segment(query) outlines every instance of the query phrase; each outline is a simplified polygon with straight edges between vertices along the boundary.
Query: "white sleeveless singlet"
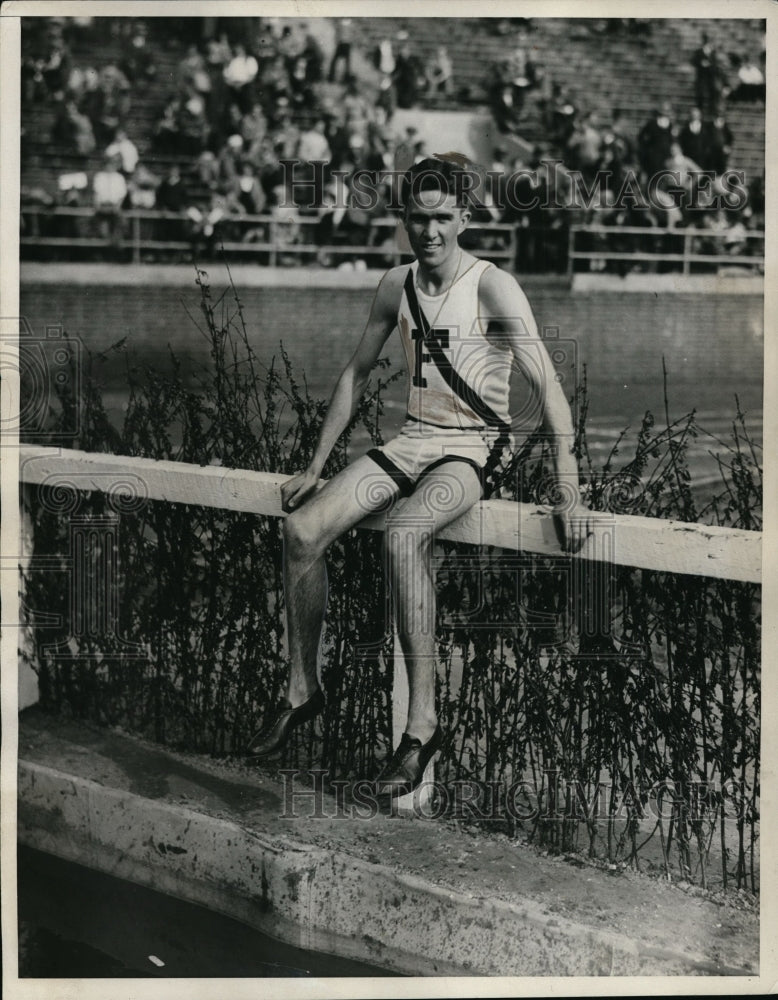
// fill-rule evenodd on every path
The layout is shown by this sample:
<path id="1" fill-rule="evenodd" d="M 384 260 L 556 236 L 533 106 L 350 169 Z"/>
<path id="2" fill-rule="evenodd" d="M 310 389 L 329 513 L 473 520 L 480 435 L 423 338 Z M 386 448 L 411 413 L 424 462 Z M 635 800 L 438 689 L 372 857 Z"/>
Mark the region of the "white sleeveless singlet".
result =
<path id="1" fill-rule="evenodd" d="M 462 266 L 466 268 L 446 291 L 434 296 L 425 294 L 417 285 L 418 261 L 410 265 L 417 303 L 428 326 L 426 341 L 414 318 L 414 308 L 404 287 L 398 312 L 398 326 L 409 369 L 408 415 L 411 419 L 435 426 L 463 430 L 494 428 L 498 420 L 510 424 L 509 389 L 511 366 L 511 351 L 491 344 L 485 337 L 486 323 L 480 316 L 478 292 L 481 275 L 492 265 L 489 261 L 475 260 Z"/>

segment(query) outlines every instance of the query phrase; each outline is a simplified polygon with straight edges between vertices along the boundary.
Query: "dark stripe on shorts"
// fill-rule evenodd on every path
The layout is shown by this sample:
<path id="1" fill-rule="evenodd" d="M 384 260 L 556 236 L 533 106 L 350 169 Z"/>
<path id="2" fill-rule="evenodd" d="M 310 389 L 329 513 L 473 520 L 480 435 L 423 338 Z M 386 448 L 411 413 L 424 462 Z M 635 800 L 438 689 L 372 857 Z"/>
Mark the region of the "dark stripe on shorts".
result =
<path id="1" fill-rule="evenodd" d="M 401 470 L 378 448 L 373 448 L 366 453 L 367 457 L 371 458 L 379 467 L 391 477 L 400 490 L 401 496 L 410 496 L 414 489 L 414 482 Z"/>

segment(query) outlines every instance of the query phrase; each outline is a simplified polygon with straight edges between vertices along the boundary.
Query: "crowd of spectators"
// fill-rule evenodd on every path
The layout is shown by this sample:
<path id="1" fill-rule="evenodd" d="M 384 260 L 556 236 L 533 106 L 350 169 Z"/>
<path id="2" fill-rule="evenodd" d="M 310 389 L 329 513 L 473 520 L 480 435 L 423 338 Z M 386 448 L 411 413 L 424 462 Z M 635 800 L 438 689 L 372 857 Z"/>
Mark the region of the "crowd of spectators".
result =
<path id="1" fill-rule="evenodd" d="M 679 121 L 670 102 L 660 104 L 638 130 L 631 129 L 619 107 L 608 116 L 587 107 L 586 92 L 572 94 L 552 78 L 530 53 L 526 25 L 515 34 L 516 45 L 493 66 L 488 86 L 493 116 L 506 144 L 495 153 L 501 163 L 513 135 L 519 135 L 533 114 L 545 136 L 529 157 L 516 156 L 507 165 L 508 172 L 527 173 L 520 201 L 530 203 L 534 194 L 540 206 L 517 212 L 511 207 L 496 218 L 517 223 L 519 239 L 517 265 L 521 270 L 557 270 L 564 266 L 570 224 L 672 230 L 655 235 L 586 233 L 577 245 L 580 250 L 654 254 L 682 254 L 685 229 L 703 230 L 711 236 L 695 234 L 686 247 L 694 253 L 727 256 L 762 253 L 760 241 L 746 239 L 749 232 L 764 231 L 764 177 L 751 178 L 744 198 L 733 196 L 726 177 L 734 137 L 726 116 L 729 102 L 764 98 L 764 75 L 751 59 L 732 52 L 726 61 L 704 33 L 692 57 L 697 105 Z M 585 261 L 589 269 L 623 272 L 656 268 L 656 262 L 616 260 L 605 256 Z M 649 25 L 609 21 L 584 30 L 645 35 Z M 681 265 L 674 261 L 664 266 L 674 269 Z"/>
<path id="2" fill-rule="evenodd" d="M 28 33 L 22 68 L 22 100 L 29 105 L 45 102 L 55 107 L 50 141 L 74 154 L 103 160 L 90 181 L 86 169 L 62 172 L 55 192 L 23 188 L 26 204 L 93 207 L 99 237 L 118 252 L 126 231 L 125 209 L 156 209 L 167 214 L 144 223 L 144 238 L 191 246 L 200 254 L 214 253 L 221 242 L 275 243 L 278 263 L 307 261 L 348 266 L 389 263 L 394 251 L 393 228 L 375 224 L 388 218 L 389 185 L 378 182 L 379 172 L 403 170 L 429 153 L 416 128 L 394 125 L 394 110 L 453 99 L 457 89 L 453 64 L 445 45 L 422 61 L 405 29 L 385 36 L 369 48 L 359 44 L 351 19 L 339 18 L 331 45 L 326 47 L 308 22 L 263 18 L 244 19 L 245 31 L 221 30 L 222 19 L 210 18 L 208 37 L 153 39 L 143 20 L 116 19 L 122 26 L 110 39 L 119 56 L 96 67 L 74 61 L 72 40 L 97 29 L 90 19 L 39 19 L 43 30 Z M 570 224 L 590 223 L 680 230 L 689 225 L 738 236 L 699 242 L 703 252 L 731 252 L 746 245 L 742 232 L 763 227 L 758 198 L 739 209 L 718 209 L 715 197 L 702 194 L 690 208 L 684 196 L 698 171 L 725 172 L 734 139 L 726 119 L 726 101 L 759 97 L 758 69 L 751 59 L 730 60 L 738 74 L 727 76 L 715 46 L 703 35 L 693 57 L 697 105 L 686 120 L 676 121 L 672 107 L 664 103 L 634 135 L 618 109 L 606 118 L 553 79 L 533 53 L 528 19 L 503 19 L 493 26 L 505 47 L 484 84 L 501 139 L 494 150 L 491 170 L 522 174 L 517 191 L 537 196 L 537 208 L 517 209 L 497 186 L 486 190 L 475 222 L 501 222 L 516 228 L 518 270 L 564 269 Z M 146 164 L 129 134 L 133 99 L 145 93 L 158 95 L 161 102 L 148 139 L 155 162 Z M 660 186 L 649 204 L 622 205 L 613 197 L 630 175 L 644 192 L 649 178 L 663 170 L 674 171 L 681 181 Z M 372 206 L 356 207 L 344 197 L 354 170 L 369 170 L 377 180 L 378 198 Z M 591 235 L 589 245 L 674 252 L 677 244 L 666 236 L 635 239 L 625 236 L 620 241 Z M 528 158 L 516 155 L 512 138 L 521 132 L 527 110 L 539 117 L 545 137 Z M 49 231 L 57 235 L 88 235 L 88 221 L 74 216 L 50 221 Z M 576 173 L 588 190 L 599 185 L 602 196 L 581 209 L 573 197 Z M 503 233 L 478 236 L 480 249 L 504 250 L 510 240 Z M 160 74 L 155 52 L 176 50 L 175 71 Z M 643 25 L 630 22 L 610 28 L 643 35 Z M 336 251 L 338 245 L 368 247 L 369 255 Z M 289 160 L 296 160 L 294 191 L 289 191 Z M 612 265 L 594 260 L 591 267 Z"/>

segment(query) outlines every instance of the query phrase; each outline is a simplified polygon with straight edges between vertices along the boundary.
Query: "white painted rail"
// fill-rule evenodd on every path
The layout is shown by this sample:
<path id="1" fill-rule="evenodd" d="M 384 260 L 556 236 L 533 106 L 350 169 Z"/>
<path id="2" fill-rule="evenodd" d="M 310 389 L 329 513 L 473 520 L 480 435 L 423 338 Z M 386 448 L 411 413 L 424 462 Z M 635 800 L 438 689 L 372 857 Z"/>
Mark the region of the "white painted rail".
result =
<path id="1" fill-rule="evenodd" d="M 99 491 L 132 501 L 128 506 L 134 510 L 145 500 L 187 504 L 282 518 L 280 486 L 288 477 L 281 474 L 248 471 L 35 446 L 20 447 L 20 481 L 50 486 L 62 493 L 70 490 Z M 579 554 L 570 558 L 748 582 L 761 581 L 761 533 L 642 517 L 599 513 L 595 515 L 594 533 Z M 508 501 L 483 501 L 437 536 L 443 539 L 549 555 L 562 555 L 550 514 L 540 507 Z M 393 695 L 394 745 L 401 737 L 408 708 L 408 683 L 399 643 L 395 634 Z M 411 795 L 401 797 L 397 804 L 399 811 L 423 807 L 429 802 L 434 774 L 432 761 L 424 775 L 424 783 Z M 367 517 L 359 526 L 382 531 L 383 517 Z M 37 682 L 32 670 L 27 666 L 28 684 L 36 689 L 26 703 L 37 701 Z"/>
<path id="2" fill-rule="evenodd" d="M 26 483 L 135 496 L 138 501 L 145 499 L 196 505 L 281 518 L 280 486 L 290 477 L 280 474 L 239 470 L 27 445 L 20 448 L 20 479 Z M 594 534 L 575 558 L 602 561 L 639 568 L 757 583 L 761 582 L 761 532 L 621 514 L 594 513 Z M 562 555 L 549 511 L 540 507 L 503 500 L 483 501 L 438 535 L 442 539 L 549 555 Z M 382 530 L 383 517 L 367 517 L 359 527 Z"/>

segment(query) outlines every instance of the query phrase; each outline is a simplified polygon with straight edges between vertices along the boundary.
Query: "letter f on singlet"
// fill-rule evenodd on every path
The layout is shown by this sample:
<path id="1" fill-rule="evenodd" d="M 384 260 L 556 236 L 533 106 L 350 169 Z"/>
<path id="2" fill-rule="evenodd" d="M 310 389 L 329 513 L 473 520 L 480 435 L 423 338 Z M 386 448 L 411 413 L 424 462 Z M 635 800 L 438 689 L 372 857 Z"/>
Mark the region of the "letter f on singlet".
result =
<path id="1" fill-rule="evenodd" d="M 415 345 L 414 366 L 412 384 L 417 387 L 426 388 L 428 383 L 422 374 L 422 366 L 431 362 L 431 355 L 424 350 L 424 344 L 433 339 L 441 348 L 449 349 L 449 328 L 434 328 L 429 330 L 425 336 L 424 331 L 414 327 L 411 331 L 411 337 Z"/>

